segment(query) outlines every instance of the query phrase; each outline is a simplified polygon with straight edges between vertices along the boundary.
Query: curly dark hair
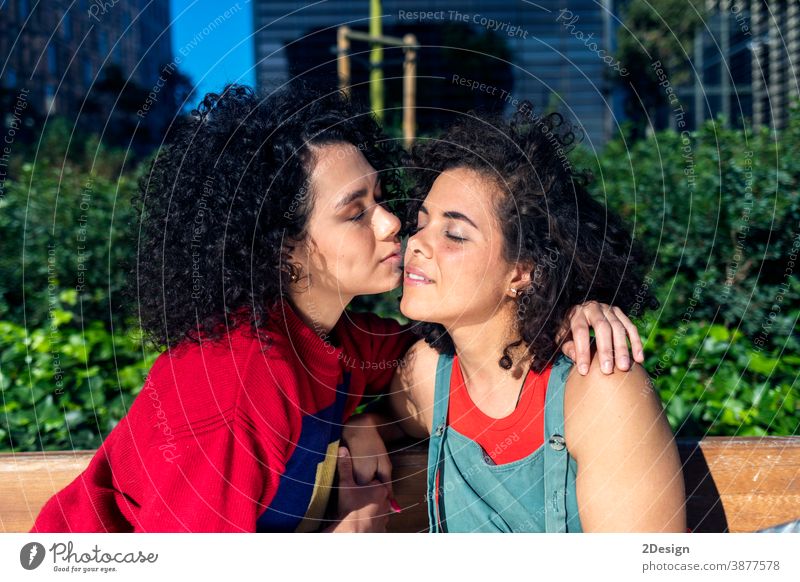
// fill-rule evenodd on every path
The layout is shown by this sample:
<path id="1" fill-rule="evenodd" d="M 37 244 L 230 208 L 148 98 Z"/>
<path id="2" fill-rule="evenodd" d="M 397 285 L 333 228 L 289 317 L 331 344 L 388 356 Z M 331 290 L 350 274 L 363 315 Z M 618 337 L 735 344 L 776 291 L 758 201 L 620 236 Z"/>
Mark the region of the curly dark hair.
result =
<path id="1" fill-rule="evenodd" d="M 504 369 L 512 368 L 511 348 L 524 344 L 535 371 L 542 371 L 561 349 L 556 337 L 572 306 L 592 300 L 618 306 L 624 311 L 636 315 L 644 308 L 657 308 L 658 303 L 643 280 L 644 257 L 640 245 L 633 240 L 618 216 L 592 198 L 588 190 L 592 177 L 588 171 L 573 171 L 567 155 L 577 140 L 572 127 L 557 113 L 539 116 L 527 100 L 509 120 L 498 114 L 468 114 L 437 138 L 420 141 L 412 151 L 412 188 L 406 224 L 415 224 L 418 210 L 437 177 L 448 169 L 463 168 L 471 169 L 492 180 L 504 194 L 495 205 L 504 240 L 504 257 L 507 261 L 533 265 L 531 284 L 519 295 L 516 322 L 520 339 L 504 348 L 499 364 Z M 454 354 L 453 341 L 442 324 L 419 322 L 413 327 L 424 340 L 441 353 Z"/>
<path id="2" fill-rule="evenodd" d="M 304 238 L 314 199 L 308 185 L 314 162 L 311 146 L 346 142 L 356 146 L 379 173 L 387 200 L 400 200 L 402 193 L 398 172 L 401 149 L 386 137 L 370 113 L 340 92 L 294 82 L 269 94 L 258 93 L 246 85 L 227 84 L 221 93 L 207 93 L 197 108 L 177 125 L 140 180 L 139 192 L 134 202 L 138 219 L 138 252 L 127 292 L 147 339 L 160 348 L 173 347 L 187 338 L 194 341 L 219 339 L 229 328 L 248 320 L 257 334 L 267 321 L 271 306 L 286 293 L 291 275 L 300 276 L 288 259 L 291 243 Z"/>

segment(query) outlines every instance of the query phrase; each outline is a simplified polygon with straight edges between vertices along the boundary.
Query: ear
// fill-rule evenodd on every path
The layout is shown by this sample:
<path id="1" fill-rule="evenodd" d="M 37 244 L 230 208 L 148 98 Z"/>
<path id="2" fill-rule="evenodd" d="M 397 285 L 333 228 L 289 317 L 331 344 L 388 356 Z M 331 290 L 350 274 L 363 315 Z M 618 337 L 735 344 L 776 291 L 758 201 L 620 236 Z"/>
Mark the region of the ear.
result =
<path id="1" fill-rule="evenodd" d="M 304 265 L 300 258 L 306 254 L 302 252 L 302 242 L 298 242 L 293 240 L 289 241 L 284 241 L 281 253 L 282 270 L 286 271 L 290 274 L 294 273 L 299 278 L 299 273 L 304 272 Z M 293 282 L 298 279 L 292 279 Z"/>
<path id="2" fill-rule="evenodd" d="M 511 275 L 506 290 L 506 295 L 512 298 L 516 298 L 530 286 L 531 282 L 531 274 L 534 268 L 531 263 L 521 263 L 517 262 L 511 272 Z"/>

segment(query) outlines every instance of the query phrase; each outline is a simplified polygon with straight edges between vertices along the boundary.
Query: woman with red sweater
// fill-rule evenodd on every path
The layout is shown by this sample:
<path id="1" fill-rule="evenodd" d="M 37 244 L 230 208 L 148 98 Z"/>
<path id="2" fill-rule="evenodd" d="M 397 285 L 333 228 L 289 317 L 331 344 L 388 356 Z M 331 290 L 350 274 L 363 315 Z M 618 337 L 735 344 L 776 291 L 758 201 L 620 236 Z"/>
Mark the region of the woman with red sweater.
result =
<path id="1" fill-rule="evenodd" d="M 142 179 L 137 208 L 140 214 L 138 249 L 130 300 L 150 341 L 163 349 L 129 411 L 104 441 L 86 470 L 44 505 L 32 532 L 201 532 L 384 531 L 391 509 L 390 467 L 386 455 L 352 459 L 340 443 L 354 437 L 345 424 L 364 399 L 385 391 L 404 353 L 414 340 L 410 331 L 391 320 L 344 310 L 353 297 L 390 291 L 402 282 L 401 222 L 390 210 L 402 194 L 398 174 L 400 153 L 369 114 L 357 108 L 339 93 L 317 94 L 307 88 L 288 87 L 262 98 L 245 86 L 230 85 L 220 95 L 208 94 L 198 109 L 177 128 Z M 588 349 L 588 325 L 605 320 L 601 310 L 591 306 L 573 311 L 572 324 L 580 347 Z M 337 466 L 339 486 L 335 500 L 331 495 Z M 611 351 L 610 332 L 597 337 Z"/>

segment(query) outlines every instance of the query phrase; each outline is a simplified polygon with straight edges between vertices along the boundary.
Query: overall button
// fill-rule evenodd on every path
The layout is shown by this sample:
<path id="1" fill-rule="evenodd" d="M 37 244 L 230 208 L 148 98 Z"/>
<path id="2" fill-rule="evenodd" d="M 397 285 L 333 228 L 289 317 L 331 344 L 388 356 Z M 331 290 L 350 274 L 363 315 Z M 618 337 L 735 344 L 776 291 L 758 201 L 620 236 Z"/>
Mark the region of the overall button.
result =
<path id="1" fill-rule="evenodd" d="M 563 450 L 566 446 L 564 436 L 557 434 L 555 434 L 550 437 L 549 442 L 550 445 L 554 450 L 559 451 Z"/>
<path id="2" fill-rule="evenodd" d="M 438 425 L 435 431 L 435 435 L 437 436 L 441 436 L 443 434 L 445 425 L 443 424 L 439 424 L 441 425 Z"/>

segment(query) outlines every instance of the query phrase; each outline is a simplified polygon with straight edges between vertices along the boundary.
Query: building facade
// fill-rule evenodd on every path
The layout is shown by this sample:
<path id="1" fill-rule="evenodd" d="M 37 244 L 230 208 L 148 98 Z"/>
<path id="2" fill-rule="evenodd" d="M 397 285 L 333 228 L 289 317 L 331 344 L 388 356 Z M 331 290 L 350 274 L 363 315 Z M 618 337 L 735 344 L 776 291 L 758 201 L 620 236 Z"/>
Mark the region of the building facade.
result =
<path id="1" fill-rule="evenodd" d="M 94 114 L 86 108 L 87 98 L 104 80 L 103 72 L 114 68 L 119 79 L 144 89 L 152 87 L 158 80 L 161 68 L 171 62 L 169 0 L 127 0 L 123 2 L 116 0 L 50 0 L 38 3 L 27 0 L 10 0 L 0 5 L 0 83 L 6 91 L 26 91 L 31 108 L 43 115 L 54 114 L 75 118 L 82 109 L 85 116 Z M 108 116 L 109 111 L 95 111 L 98 117 Z"/>
<path id="2" fill-rule="evenodd" d="M 615 130 L 619 108 L 612 98 L 613 76 L 629 74 L 613 58 L 616 30 L 613 1 L 576 0 L 498 1 L 486 0 L 382 0 L 382 34 L 400 37 L 413 32 L 419 41 L 417 81 L 419 129 L 423 133 L 438 121 L 446 120 L 451 110 L 465 110 L 475 107 L 499 106 L 510 112 L 515 103 L 528 98 L 536 110 L 555 109 L 569 117 L 584 133 L 584 144 L 591 148 L 601 146 Z M 370 0 L 342 0 L 314 3 L 266 0 L 253 1 L 257 82 L 260 87 L 272 87 L 298 75 L 335 76 L 336 29 L 342 25 L 366 32 L 369 27 Z M 399 104 L 402 53 L 398 49 L 384 51 L 384 76 L 386 80 L 387 108 Z M 352 45 L 352 84 L 358 89 L 367 80 L 369 45 Z"/>
<path id="3" fill-rule="evenodd" d="M 696 31 L 692 63 L 696 72 L 693 85 L 681 88 L 680 94 L 683 101 L 692 112 L 693 128 L 708 119 L 722 115 L 732 125 L 740 127 L 747 122 L 756 127 L 765 126 L 780 130 L 787 126 L 791 103 L 798 98 L 798 67 L 800 63 L 800 3 L 794 0 L 707 0 L 706 25 Z"/>

